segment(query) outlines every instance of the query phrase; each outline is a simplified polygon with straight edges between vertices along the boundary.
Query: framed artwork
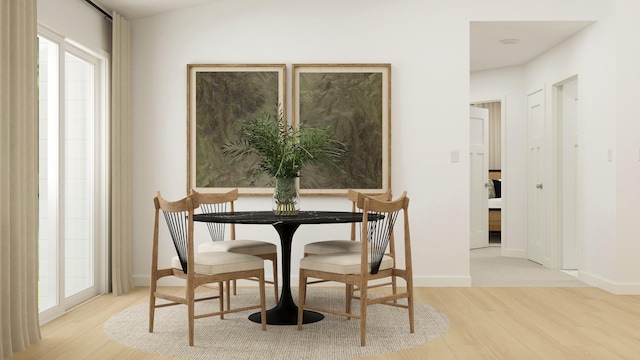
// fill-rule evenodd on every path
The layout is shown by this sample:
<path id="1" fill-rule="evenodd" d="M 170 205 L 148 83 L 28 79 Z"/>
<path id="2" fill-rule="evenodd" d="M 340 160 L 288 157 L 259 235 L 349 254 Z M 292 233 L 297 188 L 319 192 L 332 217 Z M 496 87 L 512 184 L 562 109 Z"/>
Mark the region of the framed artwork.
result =
<path id="1" fill-rule="evenodd" d="M 222 145 L 238 140 L 242 121 L 259 117 L 265 111 L 275 113 L 277 106 L 286 104 L 285 89 L 286 64 L 187 64 L 187 192 L 191 187 L 200 192 L 216 192 L 238 188 L 240 194 L 251 195 L 273 194 L 273 180 L 267 176 L 254 176 L 257 171 L 257 162 L 248 159 L 232 166 L 229 165 L 229 158 L 222 154 Z"/>
<path id="2" fill-rule="evenodd" d="M 299 181 L 301 195 L 344 195 L 349 187 L 368 193 L 383 193 L 391 188 L 391 118 L 391 64 L 296 64 L 292 66 L 293 78 L 292 90 L 293 125 L 314 127 L 328 125 L 335 131 L 335 137 L 346 145 L 347 151 L 341 163 L 342 169 L 335 169 L 330 166 L 311 165 L 303 169 Z"/>

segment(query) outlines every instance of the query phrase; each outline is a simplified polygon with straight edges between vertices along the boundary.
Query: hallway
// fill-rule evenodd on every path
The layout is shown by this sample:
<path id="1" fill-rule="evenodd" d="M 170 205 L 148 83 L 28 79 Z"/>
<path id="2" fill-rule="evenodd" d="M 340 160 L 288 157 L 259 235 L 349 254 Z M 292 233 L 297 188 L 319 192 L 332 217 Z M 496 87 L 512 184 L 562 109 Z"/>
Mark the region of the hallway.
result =
<path id="1" fill-rule="evenodd" d="M 471 250 L 470 259 L 471 257 L 470 269 L 473 287 L 588 287 L 590 286 L 576 279 L 576 277 L 559 270 L 554 270 L 545 268 L 540 265 L 528 260 L 520 258 L 504 257 L 500 256 L 501 249 L 499 245 Z"/>

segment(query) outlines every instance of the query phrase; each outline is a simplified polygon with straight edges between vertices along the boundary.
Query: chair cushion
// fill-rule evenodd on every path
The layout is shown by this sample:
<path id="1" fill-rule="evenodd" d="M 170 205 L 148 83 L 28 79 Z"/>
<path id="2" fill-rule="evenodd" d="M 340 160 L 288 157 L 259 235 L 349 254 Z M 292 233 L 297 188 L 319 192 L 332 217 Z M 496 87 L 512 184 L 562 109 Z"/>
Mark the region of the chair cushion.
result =
<path id="1" fill-rule="evenodd" d="M 205 252 L 194 254 L 195 260 L 195 272 L 199 274 L 206 274 L 210 275 L 249 270 L 252 270 L 264 268 L 264 260 L 258 257 L 250 255 L 225 252 Z M 182 270 L 181 264 L 178 256 L 172 257 L 172 267 L 178 269 Z"/>
<path id="2" fill-rule="evenodd" d="M 320 241 L 307 244 L 304 247 L 304 254 L 326 254 L 342 252 L 360 252 L 362 245 L 359 241 L 343 240 L 329 240 L 325 241 Z"/>
<path id="3" fill-rule="evenodd" d="M 300 260 L 300 268 L 340 274 L 360 274 L 360 268 L 361 254 L 354 252 L 343 252 L 341 253 L 314 255 L 312 255 L 305 257 Z M 383 270 L 392 268 L 394 263 L 393 258 L 384 254 L 379 270 Z M 370 263 L 369 265 L 369 272 L 370 270 Z"/>
<path id="4" fill-rule="evenodd" d="M 259 255 L 277 253 L 277 248 L 275 244 L 263 241 L 251 240 L 228 240 L 226 241 L 210 241 L 199 245 L 198 250 L 200 252 L 218 251 L 254 255 Z"/>

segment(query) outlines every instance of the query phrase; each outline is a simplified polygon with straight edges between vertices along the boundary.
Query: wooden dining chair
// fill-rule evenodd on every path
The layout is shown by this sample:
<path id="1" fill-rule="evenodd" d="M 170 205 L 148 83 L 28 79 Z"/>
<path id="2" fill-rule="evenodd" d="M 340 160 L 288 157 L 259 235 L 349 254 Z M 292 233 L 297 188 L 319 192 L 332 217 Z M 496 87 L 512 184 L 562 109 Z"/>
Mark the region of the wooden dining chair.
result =
<path id="1" fill-rule="evenodd" d="M 306 244 L 303 251 L 305 255 L 311 255 L 326 254 L 347 251 L 360 251 L 361 247 L 358 241 L 359 239 L 359 231 L 361 224 L 359 223 L 352 223 L 350 239 L 322 240 Z M 351 212 L 357 212 L 361 210 L 356 205 L 358 195 L 365 196 L 375 199 L 389 201 L 392 197 L 391 190 L 381 194 L 370 195 L 366 195 L 353 189 L 347 189 L 347 198 L 351 203 Z"/>
<path id="2" fill-rule="evenodd" d="M 363 211 L 362 238 L 368 241 L 360 241 L 361 252 L 346 251 L 338 253 L 311 255 L 302 258 L 300 262 L 298 316 L 298 330 L 302 330 L 302 315 L 304 310 L 312 310 L 360 319 L 360 344 L 365 347 L 368 305 L 381 304 L 408 309 L 410 333 L 414 333 L 414 320 L 412 263 L 408 211 L 409 199 L 404 192 L 398 199 L 390 201 L 377 200 L 362 196 L 358 196 L 357 205 Z M 346 312 L 334 310 L 306 304 L 308 278 L 313 278 L 344 283 L 347 285 Z M 391 241 L 397 221 L 400 216 L 403 220 L 404 248 L 405 269 L 397 267 L 393 258 L 387 255 L 385 250 Z M 368 296 L 372 283 L 384 278 L 402 278 L 406 284 L 407 289 L 383 296 Z M 360 288 L 360 310 L 358 314 L 351 313 L 352 292 L 348 289 L 355 287 Z M 406 304 L 397 300 L 406 298 Z"/>
<path id="3" fill-rule="evenodd" d="M 194 242 L 193 238 L 194 226 L 193 217 L 194 211 L 199 205 L 196 199 L 189 196 L 180 200 L 171 202 L 162 198 L 159 191 L 154 199 L 155 213 L 152 253 L 149 318 L 149 332 L 153 332 L 155 312 L 157 308 L 182 304 L 187 305 L 188 311 L 188 331 L 189 345 L 194 346 L 194 320 L 198 318 L 217 316 L 223 318 L 224 314 L 237 312 L 260 308 L 262 319 L 262 331 L 266 330 L 266 315 L 264 273 L 264 262 L 261 258 L 250 255 L 225 252 L 211 252 L 199 253 L 194 251 Z M 247 278 L 257 278 L 259 282 L 260 301 L 258 305 L 224 310 L 222 292 L 222 283 L 227 281 Z M 165 218 L 172 244 L 178 254 L 171 259 L 171 267 L 165 268 L 159 268 L 159 232 L 160 212 Z M 172 276 L 186 280 L 186 289 L 184 297 L 158 290 L 157 283 L 159 279 Z M 219 311 L 195 314 L 195 302 L 213 299 L 219 299 Z M 204 296 L 196 298 L 196 289 L 201 286 L 213 283 L 219 284 L 218 296 Z M 158 298 L 168 300 L 168 303 L 156 304 Z"/>
<path id="4" fill-rule="evenodd" d="M 236 239 L 236 231 L 235 224 L 216 223 L 208 222 L 207 225 L 211 241 L 200 244 L 198 248 L 198 252 L 217 251 L 253 255 L 261 258 L 265 260 L 271 261 L 273 272 L 273 281 L 265 280 L 265 283 L 272 284 L 274 288 L 275 301 L 278 302 L 279 295 L 278 282 L 278 254 L 276 245 L 266 241 L 242 239 Z M 234 189 L 225 193 L 201 193 L 191 188 L 189 196 L 197 197 L 201 213 L 209 213 L 234 212 L 234 203 L 238 198 L 238 189 Z M 229 240 L 225 240 L 225 233 L 228 224 L 229 230 Z M 236 282 L 232 281 L 233 294 L 237 294 L 236 287 Z M 227 304 L 231 300 L 227 297 Z M 229 297 L 230 290 L 227 294 Z"/>
<path id="5" fill-rule="evenodd" d="M 342 239 L 336 240 L 323 240 L 310 243 L 305 245 L 303 252 L 304 256 L 335 253 L 347 251 L 354 252 L 360 252 L 362 247 L 359 242 L 361 233 L 362 223 L 351 223 L 351 232 L 350 239 L 346 240 Z M 358 197 L 366 197 L 379 200 L 388 201 L 392 199 L 392 194 L 390 189 L 384 193 L 368 195 L 353 189 L 347 189 L 347 199 L 352 203 L 351 212 L 361 212 L 357 205 L 357 201 Z M 387 255 L 391 257 L 395 260 L 395 244 L 392 236 L 387 249 Z M 395 278 L 391 278 L 389 283 L 381 283 L 376 286 L 381 287 L 391 285 L 393 293 L 396 293 L 396 287 Z M 351 288 L 351 295 L 346 295 L 359 300 L 357 293 L 358 287 Z M 323 283 L 327 281 L 315 279 L 317 280 L 307 282 L 311 284 Z"/>

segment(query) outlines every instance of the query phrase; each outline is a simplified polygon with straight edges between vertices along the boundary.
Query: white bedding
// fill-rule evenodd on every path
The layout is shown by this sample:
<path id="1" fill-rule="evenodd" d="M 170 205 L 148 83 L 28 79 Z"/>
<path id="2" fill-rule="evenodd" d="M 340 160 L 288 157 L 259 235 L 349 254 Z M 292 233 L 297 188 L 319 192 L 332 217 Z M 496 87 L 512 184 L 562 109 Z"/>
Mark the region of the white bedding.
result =
<path id="1" fill-rule="evenodd" d="M 488 205 L 489 209 L 501 209 L 502 202 L 502 198 L 491 198 L 489 199 L 488 200 Z"/>

